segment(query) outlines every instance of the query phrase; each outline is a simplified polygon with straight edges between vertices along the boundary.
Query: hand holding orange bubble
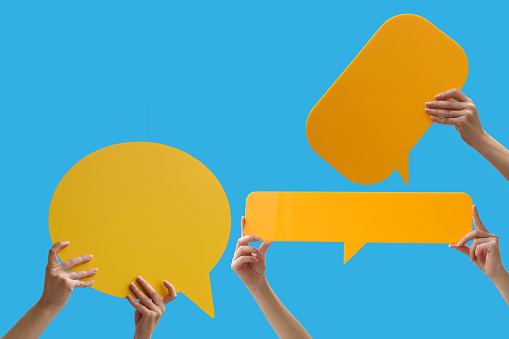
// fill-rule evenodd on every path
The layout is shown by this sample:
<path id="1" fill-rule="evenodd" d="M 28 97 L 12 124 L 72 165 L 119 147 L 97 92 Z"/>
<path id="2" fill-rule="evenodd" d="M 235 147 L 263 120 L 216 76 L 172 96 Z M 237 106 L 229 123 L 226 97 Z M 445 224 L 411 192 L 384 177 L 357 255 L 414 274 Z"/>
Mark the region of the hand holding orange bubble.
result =
<path id="1" fill-rule="evenodd" d="M 475 230 L 463 236 L 457 244 L 450 244 L 450 248 L 454 248 L 467 255 L 476 266 L 491 279 L 494 279 L 508 273 L 503 266 L 498 242 L 499 240 L 497 236 L 488 232 L 488 231 L 481 221 L 478 214 L 476 206 L 472 206 L 473 221 L 475 228 Z M 468 241 L 473 241 L 470 247 L 466 245 Z"/>
<path id="2" fill-rule="evenodd" d="M 259 249 L 249 245 L 250 242 L 260 241 L 260 237 L 252 235 L 245 235 L 245 218 L 243 216 L 241 222 L 241 238 L 238 240 L 231 266 L 232 270 L 235 272 L 248 288 L 257 288 L 265 281 L 266 261 L 266 254 L 272 242 L 268 241 L 263 242 Z"/>
<path id="3" fill-rule="evenodd" d="M 476 107 L 472 100 L 465 95 L 458 89 L 451 89 L 435 96 L 436 101 L 426 102 L 426 106 L 425 110 L 427 114 L 431 115 L 431 121 L 445 125 L 454 125 L 463 140 L 469 145 L 475 148 L 487 135 L 481 124 Z M 454 101 L 449 100 L 454 98 Z"/>

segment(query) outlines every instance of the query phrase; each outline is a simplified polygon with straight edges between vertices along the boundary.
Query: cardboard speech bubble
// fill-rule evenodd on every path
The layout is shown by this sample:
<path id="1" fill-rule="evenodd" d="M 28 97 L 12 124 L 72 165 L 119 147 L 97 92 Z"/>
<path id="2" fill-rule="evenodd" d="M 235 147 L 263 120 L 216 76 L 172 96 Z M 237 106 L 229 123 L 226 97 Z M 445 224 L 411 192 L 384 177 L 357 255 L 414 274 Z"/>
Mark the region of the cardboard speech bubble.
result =
<path id="1" fill-rule="evenodd" d="M 472 216 L 471 211 L 472 199 L 465 193 L 420 193 L 324 192 L 253 192 L 246 199 L 246 234 L 261 236 L 261 241 L 344 242 L 344 264 L 367 243 L 455 243 L 472 230 L 471 221 Z"/>
<path id="2" fill-rule="evenodd" d="M 386 179 L 397 169 L 404 181 L 408 184 L 409 168 L 409 152 L 432 124 L 429 116 L 424 112 L 425 102 L 434 100 L 434 94 L 453 88 L 461 88 L 467 79 L 468 71 L 468 61 L 464 51 L 459 45 L 427 20 L 417 15 L 404 14 L 391 18 L 383 24 L 310 112 L 306 127 L 307 138 L 313 150 L 348 179 L 358 184 L 374 184 Z"/>
<path id="3" fill-rule="evenodd" d="M 213 318 L 214 312 L 209 273 L 223 254 L 229 238 L 231 219 L 228 199 L 220 183 L 209 169 L 199 161 L 188 154 L 170 146 L 147 142 L 129 142 L 114 145 L 98 150 L 79 161 L 63 176 L 54 193 L 49 210 L 49 225 L 52 242 L 70 241 L 70 245 L 59 253 L 62 260 L 86 254 L 94 254 L 92 261 L 72 269 L 81 270 L 98 267 L 98 274 L 85 280 L 95 279 L 94 288 L 104 293 L 123 298 L 132 293 L 129 286 L 140 274 L 163 296 L 167 293 L 162 280 L 169 280 L 175 287 L 177 292 L 181 291 Z"/>

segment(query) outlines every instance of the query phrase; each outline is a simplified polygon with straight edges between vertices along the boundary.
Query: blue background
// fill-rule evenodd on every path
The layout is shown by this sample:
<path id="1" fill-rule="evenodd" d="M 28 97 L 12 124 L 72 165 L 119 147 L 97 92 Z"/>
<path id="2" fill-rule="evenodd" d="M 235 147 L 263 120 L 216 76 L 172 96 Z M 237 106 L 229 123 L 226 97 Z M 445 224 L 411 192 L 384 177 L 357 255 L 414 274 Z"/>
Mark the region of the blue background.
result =
<path id="1" fill-rule="evenodd" d="M 123 1 L 53 2 L 1 1 L 0 6 L 0 66 L 1 216 L 2 300 L 0 333 L 4 333 L 37 301 L 42 291 L 47 252 L 51 245 L 47 217 L 52 194 L 65 172 L 83 157 L 103 147 L 127 141 L 152 141 L 179 148 L 203 162 L 221 182 L 230 200 L 233 223 L 228 247 L 211 274 L 216 318 L 210 318 L 182 294 L 170 304 L 155 333 L 154 338 L 270 338 L 276 336 L 240 280 L 230 268 L 246 196 L 255 190 L 366 191 L 428 191 L 467 192 L 478 205 L 480 216 L 490 231 L 500 236 L 502 256 L 509 256 L 506 200 L 509 184 L 487 161 L 461 141 L 453 127 L 433 125 L 410 153 L 410 183 L 406 186 L 397 173 L 377 185 L 365 186 L 350 182 L 312 151 L 305 136 L 305 123 L 310 110 L 381 25 L 392 16 L 404 13 L 421 14 L 461 45 L 468 56 L 470 68 L 464 92 L 476 102 L 484 128 L 503 144 L 509 145 L 509 117 L 504 106 L 507 87 L 507 5 L 485 1 L 472 3 L 431 1 L 423 2 L 284 2 L 143 2 Z M 405 338 L 462 336 L 471 337 L 486 335 L 486 323 L 491 335 L 507 333 L 508 307 L 494 286 L 464 255 L 441 244 L 368 244 L 344 266 L 342 262 L 343 243 L 275 243 L 268 253 L 268 280 L 286 306 L 315 338 L 386 336 Z M 131 337 L 133 332 L 133 310 L 127 301 L 88 289 L 77 289 L 66 306 L 41 337 L 45 338 Z M 430 210 L 448 207 L 429 205 Z"/>

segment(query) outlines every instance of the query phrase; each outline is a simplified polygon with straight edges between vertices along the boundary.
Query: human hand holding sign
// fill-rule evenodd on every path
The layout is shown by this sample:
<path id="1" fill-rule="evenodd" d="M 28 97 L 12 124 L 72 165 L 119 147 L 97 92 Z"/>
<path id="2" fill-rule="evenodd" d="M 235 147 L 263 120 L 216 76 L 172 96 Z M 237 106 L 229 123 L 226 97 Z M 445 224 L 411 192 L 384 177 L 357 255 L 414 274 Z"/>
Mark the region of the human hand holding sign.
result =
<path id="1" fill-rule="evenodd" d="M 44 289 L 40 302 L 59 311 L 66 305 L 74 288 L 77 287 L 83 288 L 92 286 L 95 280 L 81 281 L 79 279 L 90 277 L 97 273 L 97 268 L 82 271 L 66 272 L 74 267 L 92 261 L 93 255 L 85 255 L 70 259 L 62 263 L 58 263 L 58 253 L 70 244 L 68 241 L 61 241 L 53 245 L 49 252 L 48 263 L 46 270 Z"/>
<path id="2" fill-rule="evenodd" d="M 266 280 L 265 271 L 266 273 L 266 253 L 271 243 L 270 241 L 265 241 L 258 249 L 248 244 L 251 242 L 259 241 L 261 237 L 250 235 L 245 235 L 245 218 L 242 216 L 241 223 L 241 238 L 238 240 L 236 250 L 233 257 L 231 267 L 232 269 L 244 283 L 248 289 L 260 287 Z"/>
<path id="3" fill-rule="evenodd" d="M 46 269 L 44 288 L 43 294 L 40 299 L 16 324 L 2 339 L 34 339 L 39 338 L 46 328 L 67 303 L 75 287 L 88 287 L 94 284 L 94 280 L 82 281 L 78 279 L 91 277 L 97 273 L 97 268 L 72 272 L 67 271 L 77 266 L 91 261 L 93 255 L 85 255 L 67 260 L 62 263 L 58 263 L 58 253 L 70 244 L 68 241 L 62 241 L 54 244 L 49 251 L 48 262 Z"/>
<path id="4" fill-rule="evenodd" d="M 436 101 L 425 102 L 427 107 L 425 109 L 426 113 L 431 114 L 431 121 L 444 125 L 453 125 L 460 134 L 461 138 L 469 145 L 473 147 L 477 145 L 486 137 L 486 133 L 482 127 L 477 111 L 477 109 L 473 101 L 464 94 L 459 89 L 450 89 L 450 90 L 440 93 L 435 96 Z"/>
<path id="5" fill-rule="evenodd" d="M 241 219 L 241 238 L 238 240 L 231 266 L 232 269 L 244 283 L 254 298 L 267 319 L 279 338 L 304 339 L 312 338 L 298 321 L 286 308 L 273 291 L 269 285 L 266 278 L 266 253 L 271 243 L 270 241 L 265 241 L 257 248 L 249 245 L 250 242 L 260 241 L 260 237 L 252 235 L 245 235 L 245 228 L 246 220 L 243 216 Z"/>
<path id="6" fill-rule="evenodd" d="M 480 219 L 475 205 L 472 205 L 472 212 L 475 230 L 467 234 L 456 244 L 449 244 L 450 247 L 458 250 L 468 256 L 473 263 L 495 284 L 506 301 L 509 306 L 509 275 L 503 265 L 500 252 L 498 235 L 490 234 Z M 466 243 L 472 240 L 472 244 L 468 247 Z"/>
<path id="7" fill-rule="evenodd" d="M 509 181 L 509 151 L 502 145 L 489 135 L 482 127 L 476 106 L 470 98 L 457 89 L 450 89 L 435 96 L 436 101 L 426 102 L 425 112 L 431 116 L 431 120 L 436 123 L 444 125 L 453 125 L 459 133 L 463 141 L 475 149 L 485 158 Z"/>
<path id="8" fill-rule="evenodd" d="M 167 295 L 163 297 L 160 297 L 156 290 L 146 281 L 140 276 L 136 279 L 145 292 L 141 290 L 133 283 L 131 283 L 130 288 L 139 301 L 137 301 L 130 295 L 128 295 L 127 299 L 135 309 L 135 339 L 150 339 L 154 330 L 165 311 L 165 305 L 175 299 L 177 295 L 174 286 L 166 280 L 163 283 L 168 291 Z"/>

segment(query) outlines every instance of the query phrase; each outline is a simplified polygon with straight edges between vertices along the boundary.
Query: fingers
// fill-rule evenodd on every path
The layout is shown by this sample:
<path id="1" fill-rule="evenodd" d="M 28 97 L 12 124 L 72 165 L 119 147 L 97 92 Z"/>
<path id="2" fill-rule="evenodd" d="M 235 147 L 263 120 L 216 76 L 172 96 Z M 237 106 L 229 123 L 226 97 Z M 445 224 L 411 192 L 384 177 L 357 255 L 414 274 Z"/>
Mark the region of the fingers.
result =
<path id="1" fill-rule="evenodd" d="M 167 289 L 169 294 L 162 298 L 163 302 L 166 304 L 170 302 L 176 298 L 177 296 L 176 291 L 173 285 L 167 281 L 165 280 L 164 279 L 163 283 Z"/>
<path id="2" fill-rule="evenodd" d="M 244 246 L 249 244 L 249 242 L 255 242 L 260 240 L 260 237 L 256 236 L 248 235 L 246 235 L 238 239 L 237 246 L 236 245 L 237 250 L 240 246 Z"/>
<path id="3" fill-rule="evenodd" d="M 459 246 L 456 244 L 449 244 L 449 247 L 452 248 L 453 248 L 463 253 L 468 256 L 469 256 L 470 247 L 465 245 L 461 246 Z"/>
<path id="4" fill-rule="evenodd" d="M 130 295 L 128 295 L 127 298 L 131 305 L 142 314 L 147 314 L 145 313 L 149 310 L 147 308 L 138 302 Z"/>
<path id="5" fill-rule="evenodd" d="M 455 88 L 444 92 L 440 93 L 435 96 L 435 99 L 440 100 L 451 99 L 451 98 L 455 100 L 465 102 L 471 100 L 466 96 L 459 90 Z"/>
<path id="6" fill-rule="evenodd" d="M 237 259 L 238 257 L 246 255 L 257 254 L 262 254 L 262 251 L 254 247 L 250 246 L 241 246 L 235 251 L 233 259 L 232 258 L 233 261 Z"/>
<path id="7" fill-rule="evenodd" d="M 67 278 L 75 280 L 78 279 L 80 279 L 92 276 L 96 274 L 98 270 L 97 268 L 93 268 L 95 269 L 91 269 L 84 271 L 79 271 L 67 273 L 65 275 Z"/>
<path id="8" fill-rule="evenodd" d="M 432 121 L 439 124 L 446 125 L 454 125 L 454 121 L 455 122 L 453 118 L 440 118 L 436 116 L 432 115 L 431 118 Z"/>
<path id="9" fill-rule="evenodd" d="M 70 243 L 69 241 L 62 241 L 54 244 L 49 251 L 48 260 L 48 264 L 51 265 L 57 265 L 59 264 L 58 259 L 58 254 L 63 248 L 67 247 Z"/>
<path id="10" fill-rule="evenodd" d="M 254 257 L 261 259 L 263 263 L 265 260 L 266 254 L 269 248 L 272 243 L 271 241 L 264 241 L 260 247 L 259 248 L 261 254 L 254 255 L 256 256 Z"/>
<path id="11" fill-rule="evenodd" d="M 95 281 L 94 280 L 86 281 L 74 280 L 74 287 L 84 288 L 89 287 L 93 285 Z"/>
<path id="12" fill-rule="evenodd" d="M 491 241 L 480 244 L 476 247 L 475 253 L 475 257 L 480 260 L 481 260 L 485 259 L 482 257 L 485 256 L 488 251 L 489 253 L 490 248 L 492 248 L 494 244 L 493 240 Z"/>
<path id="13" fill-rule="evenodd" d="M 457 244 L 458 246 L 462 246 L 466 244 L 469 241 L 475 238 L 487 238 L 493 236 L 492 234 L 485 232 L 477 230 L 473 231 L 464 236 Z"/>
<path id="14" fill-rule="evenodd" d="M 244 237 L 245 235 L 245 218 L 243 215 L 241 218 L 241 237 Z"/>
<path id="15" fill-rule="evenodd" d="M 436 109 L 455 110 L 461 110 L 465 108 L 467 104 L 466 104 L 462 102 L 446 100 L 442 100 L 444 101 L 433 101 L 427 102 L 425 103 L 428 108 Z"/>
<path id="16" fill-rule="evenodd" d="M 267 251 L 272 243 L 272 241 L 264 241 L 260 247 L 259 250 L 264 253 L 265 255 Z"/>
<path id="17" fill-rule="evenodd" d="M 480 219 L 478 213 L 476 206 L 477 205 L 473 205 L 472 208 L 472 212 L 474 225 L 476 229 L 488 233 L 488 231 Z"/>
<path id="18" fill-rule="evenodd" d="M 231 265 L 232 270 L 237 271 L 239 271 L 242 267 L 244 264 L 254 262 L 259 262 L 259 259 L 252 256 L 240 256 L 240 257 L 233 261 Z"/>
<path id="19" fill-rule="evenodd" d="M 493 240 L 490 238 L 482 238 L 480 239 L 475 239 L 470 247 L 469 256 L 471 261 L 475 261 L 475 260 L 480 257 L 476 257 L 476 253 L 477 247 L 481 244 L 488 242 L 490 242 Z"/>
<path id="20" fill-rule="evenodd" d="M 466 113 L 461 110 L 451 110 L 437 109 L 433 109 L 425 108 L 426 113 L 433 116 L 451 118 L 456 118 L 461 116 L 465 114 Z"/>
<path id="21" fill-rule="evenodd" d="M 85 263 L 89 261 L 93 258 L 93 255 L 84 255 L 82 256 L 70 259 L 62 263 L 62 269 L 66 270 L 66 271 L 78 265 Z"/>
<path id="22" fill-rule="evenodd" d="M 140 301 L 144 306 L 151 310 L 156 310 L 157 308 L 153 302 L 133 283 L 131 283 L 130 287 L 133 292 Z"/>
<path id="23" fill-rule="evenodd" d="M 137 280 L 138 282 L 141 286 L 148 294 L 150 298 L 155 304 L 159 306 L 164 306 L 165 305 L 162 299 L 153 287 L 146 281 L 140 276 L 138 276 Z"/>

